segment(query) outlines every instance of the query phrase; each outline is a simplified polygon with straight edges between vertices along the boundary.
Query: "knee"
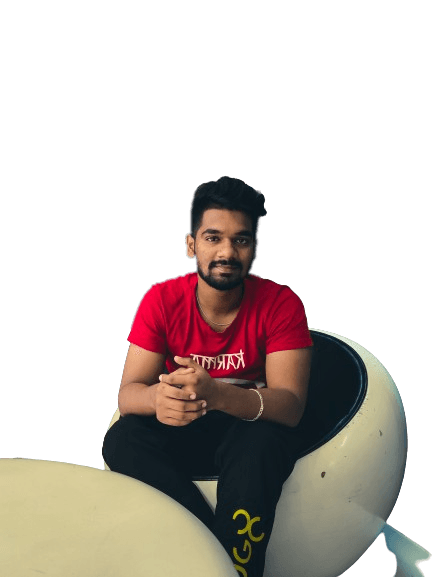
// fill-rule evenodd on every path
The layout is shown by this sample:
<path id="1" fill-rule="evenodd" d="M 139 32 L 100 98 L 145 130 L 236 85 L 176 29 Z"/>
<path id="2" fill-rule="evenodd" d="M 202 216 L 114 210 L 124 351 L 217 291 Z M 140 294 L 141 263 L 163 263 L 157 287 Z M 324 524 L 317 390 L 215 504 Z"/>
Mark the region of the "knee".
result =
<path id="1" fill-rule="evenodd" d="M 285 426 L 275 423 L 267 421 L 259 421 L 250 423 L 240 423 L 245 426 L 243 429 L 244 433 L 239 438 L 242 448 L 252 455 L 260 455 L 265 456 L 273 453 L 288 454 L 294 453 L 298 444 L 297 436 L 293 430 Z"/>
<path id="2" fill-rule="evenodd" d="M 218 457 L 220 465 L 247 470 L 263 470 L 280 471 L 281 476 L 285 477 L 289 474 L 293 467 L 297 458 L 299 444 L 296 435 L 286 427 L 266 421 L 258 421 L 251 423 L 240 423 L 241 433 L 236 436 L 235 443 L 230 439 L 220 447 Z"/>
<path id="3" fill-rule="evenodd" d="M 128 442 L 128 429 L 130 428 L 132 419 L 129 417 L 134 417 L 134 415 L 128 415 L 121 418 L 112 425 L 105 435 L 102 448 L 102 455 L 105 462 L 111 470 L 116 470 L 116 464 L 120 456 L 125 453 L 125 449 Z"/>

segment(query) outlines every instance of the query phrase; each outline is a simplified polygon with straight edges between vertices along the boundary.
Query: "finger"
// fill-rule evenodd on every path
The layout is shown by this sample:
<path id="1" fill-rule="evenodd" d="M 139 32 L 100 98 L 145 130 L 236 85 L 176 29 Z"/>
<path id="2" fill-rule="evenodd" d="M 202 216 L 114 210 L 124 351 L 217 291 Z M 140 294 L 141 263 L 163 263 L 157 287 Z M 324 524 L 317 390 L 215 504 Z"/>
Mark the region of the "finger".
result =
<path id="1" fill-rule="evenodd" d="M 163 374 L 159 375 L 159 381 L 162 382 L 169 384 L 175 384 L 174 379 L 175 381 L 176 377 L 175 373 L 170 373 L 172 374 Z M 181 383 L 176 383 L 176 384 L 180 384 Z"/>
<path id="2" fill-rule="evenodd" d="M 169 415 L 162 415 L 164 416 L 159 415 L 156 417 L 159 421 L 165 425 L 169 425 L 173 427 L 184 427 L 188 425 L 194 421 L 198 418 L 196 417 L 185 418 L 182 414 L 179 419 L 177 416 Z"/>
<path id="3" fill-rule="evenodd" d="M 191 413 L 201 413 L 206 411 L 206 407 L 207 405 L 206 401 L 195 401 L 197 402 L 187 400 L 185 401 L 179 400 L 175 400 L 171 406 L 167 407 L 176 412 Z"/>
<path id="4" fill-rule="evenodd" d="M 173 374 L 180 375 L 189 374 L 195 372 L 195 369 L 191 367 L 185 368 L 186 367 L 182 367 L 173 372 L 169 374 Z"/>
<path id="5" fill-rule="evenodd" d="M 192 401 L 187 399 L 178 399 L 167 397 L 162 397 L 158 396 L 156 404 L 156 412 L 159 413 L 164 414 L 168 411 L 178 413 L 186 413 L 190 414 L 194 413 L 198 413 L 200 417 L 205 409 L 206 411 L 207 403 L 205 400 L 196 401 Z"/>
<path id="6" fill-rule="evenodd" d="M 195 380 L 194 376 L 191 378 L 192 374 L 184 375 L 178 375 L 172 372 L 169 376 L 164 374 L 159 376 L 159 381 L 168 384 L 174 387 L 184 387 L 188 385 L 192 387 Z M 192 392 L 189 398 L 194 400 L 197 396 L 196 393 Z"/>
<path id="7" fill-rule="evenodd" d="M 175 372 L 168 375 L 164 374 L 160 375 L 159 378 L 160 381 L 171 385 L 180 385 L 184 386 L 191 383 L 191 378 L 193 374 L 194 376 L 194 371 L 184 374 L 179 374 Z"/>
<path id="8" fill-rule="evenodd" d="M 207 411 L 206 409 L 201 407 L 197 410 L 178 410 L 172 407 L 166 407 L 164 412 L 167 417 L 173 418 L 180 421 L 188 421 L 195 420 L 205 415 Z"/>
<path id="9" fill-rule="evenodd" d="M 180 427 L 184 427 L 190 425 L 192 421 L 196 420 L 197 419 L 183 420 L 179 420 L 174 418 L 166 417 L 166 420 L 162 421 L 164 424 L 172 426 Z"/>
<path id="10" fill-rule="evenodd" d="M 185 391 L 181 388 L 175 388 L 177 387 L 168 383 L 161 382 L 160 389 L 160 393 L 164 396 L 172 399 L 187 400 L 196 400 L 196 394 L 194 393 L 191 394 L 189 391 Z"/>
<path id="11" fill-rule="evenodd" d="M 195 367 L 199 366 L 192 358 L 188 357 L 183 357 L 175 356 L 174 359 L 175 362 L 180 365 L 183 366 L 195 368 Z"/>
<path id="12" fill-rule="evenodd" d="M 189 424 L 191 422 L 185 421 L 180 421 L 171 417 L 167 416 L 163 416 L 157 415 L 157 419 L 162 423 L 166 425 L 179 427 L 180 426 L 185 426 Z"/>

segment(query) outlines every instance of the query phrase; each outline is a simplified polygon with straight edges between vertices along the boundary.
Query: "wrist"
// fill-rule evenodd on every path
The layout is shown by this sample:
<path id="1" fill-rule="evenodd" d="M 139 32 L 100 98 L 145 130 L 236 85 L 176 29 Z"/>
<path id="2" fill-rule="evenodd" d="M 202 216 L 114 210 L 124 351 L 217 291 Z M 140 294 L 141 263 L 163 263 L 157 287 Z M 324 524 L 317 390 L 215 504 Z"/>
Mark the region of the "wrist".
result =
<path id="1" fill-rule="evenodd" d="M 159 383 L 156 383 L 156 384 L 149 386 L 147 390 L 151 408 L 154 413 L 155 415 L 156 413 L 156 398 L 157 390 L 159 386 Z"/>
<path id="2" fill-rule="evenodd" d="M 211 404 L 209 408 L 212 410 L 216 410 L 221 411 L 222 409 L 221 398 L 222 400 L 221 389 L 221 383 L 215 379 L 212 378 L 211 388 L 212 392 L 211 399 Z"/>

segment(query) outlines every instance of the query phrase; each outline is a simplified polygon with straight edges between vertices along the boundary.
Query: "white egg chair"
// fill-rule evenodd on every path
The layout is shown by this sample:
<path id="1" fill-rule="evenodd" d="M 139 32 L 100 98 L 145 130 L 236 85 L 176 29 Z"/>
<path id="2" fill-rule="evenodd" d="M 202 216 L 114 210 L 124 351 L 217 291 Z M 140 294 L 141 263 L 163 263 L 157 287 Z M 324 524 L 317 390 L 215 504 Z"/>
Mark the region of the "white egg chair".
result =
<path id="1" fill-rule="evenodd" d="M 304 434 L 305 442 L 301 455 L 284 487 L 277 508 L 274 526 L 267 552 L 264 577 L 337 577 L 355 563 L 382 531 L 398 497 L 404 474 L 407 451 L 407 439 L 405 415 L 398 391 L 389 373 L 375 357 L 360 345 L 346 338 L 323 331 L 311 330 L 314 349 L 307 407 L 299 427 Z M 216 505 L 217 477 L 195 477 L 194 481 L 212 507 Z M 120 417 L 117 410 L 109 426 Z"/>

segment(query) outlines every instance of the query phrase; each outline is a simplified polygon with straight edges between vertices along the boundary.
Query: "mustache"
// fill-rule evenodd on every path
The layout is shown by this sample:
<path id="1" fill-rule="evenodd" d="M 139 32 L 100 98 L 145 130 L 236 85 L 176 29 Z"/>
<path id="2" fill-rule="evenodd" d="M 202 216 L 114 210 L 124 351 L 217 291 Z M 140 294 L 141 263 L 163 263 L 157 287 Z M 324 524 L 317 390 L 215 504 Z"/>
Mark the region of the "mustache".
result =
<path id="1" fill-rule="evenodd" d="M 209 265 L 209 270 L 217 266 L 230 266 L 234 268 L 238 268 L 240 269 L 242 268 L 241 264 L 237 261 L 233 260 L 222 260 L 220 261 L 212 261 Z"/>

